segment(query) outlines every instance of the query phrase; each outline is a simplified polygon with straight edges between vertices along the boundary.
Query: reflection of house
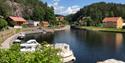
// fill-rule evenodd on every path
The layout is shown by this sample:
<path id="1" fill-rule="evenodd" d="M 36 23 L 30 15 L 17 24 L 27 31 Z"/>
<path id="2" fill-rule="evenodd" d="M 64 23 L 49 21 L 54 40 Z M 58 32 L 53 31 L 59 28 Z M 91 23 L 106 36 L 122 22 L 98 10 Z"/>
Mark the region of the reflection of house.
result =
<path id="1" fill-rule="evenodd" d="M 24 18 L 16 16 L 10 16 L 8 19 L 8 20 L 12 27 L 13 25 L 14 27 L 15 28 L 21 28 L 21 25 L 26 23 L 27 22 Z"/>
<path id="2" fill-rule="evenodd" d="M 116 33 L 116 38 L 115 39 L 116 43 L 115 41 L 116 45 L 116 48 L 118 48 L 122 45 L 123 41 L 124 37 L 123 39 L 123 34 L 121 33 Z"/>
<path id="3" fill-rule="evenodd" d="M 64 21 L 64 16 L 57 16 L 56 19 L 58 21 Z"/>
<path id="4" fill-rule="evenodd" d="M 42 27 L 48 27 L 49 25 L 48 21 L 42 21 L 41 24 Z"/>
<path id="5" fill-rule="evenodd" d="M 122 28 L 123 21 L 122 17 L 106 17 L 108 18 L 104 18 L 103 23 L 104 27 L 117 28 Z"/>
<path id="6" fill-rule="evenodd" d="M 28 20 L 28 24 L 32 26 L 37 26 L 41 23 L 38 21 Z"/>

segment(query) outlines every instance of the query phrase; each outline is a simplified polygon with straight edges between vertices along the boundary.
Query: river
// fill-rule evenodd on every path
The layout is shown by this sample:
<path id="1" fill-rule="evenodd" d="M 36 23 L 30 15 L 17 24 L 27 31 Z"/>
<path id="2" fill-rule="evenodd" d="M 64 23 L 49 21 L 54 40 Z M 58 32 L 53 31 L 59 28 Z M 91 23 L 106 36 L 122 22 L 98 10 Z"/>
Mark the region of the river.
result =
<path id="1" fill-rule="evenodd" d="M 48 41 L 50 43 L 65 43 L 69 44 L 74 53 L 74 54 L 76 58 L 76 59 L 75 63 L 97 63 L 95 62 L 100 61 L 113 58 L 114 59 L 125 61 L 125 34 L 123 33 L 119 33 L 103 32 L 97 32 L 93 31 L 81 30 L 71 29 L 71 30 L 56 32 L 53 34 L 49 33 L 45 34 L 40 33 L 38 34 L 31 34 L 26 36 L 25 40 L 34 39 L 35 39 L 40 42 L 44 41 Z"/>

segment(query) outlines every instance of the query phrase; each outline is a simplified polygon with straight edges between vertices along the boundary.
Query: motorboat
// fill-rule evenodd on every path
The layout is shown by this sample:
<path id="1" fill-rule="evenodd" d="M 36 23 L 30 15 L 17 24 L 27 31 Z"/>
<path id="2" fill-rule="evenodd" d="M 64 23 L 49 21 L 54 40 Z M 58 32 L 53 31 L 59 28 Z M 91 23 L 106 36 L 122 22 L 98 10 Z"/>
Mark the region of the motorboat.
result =
<path id="1" fill-rule="evenodd" d="M 60 49 L 59 53 L 57 54 L 61 56 L 61 61 L 65 63 L 66 62 L 75 61 L 76 59 L 74 55 L 72 50 L 70 50 L 70 46 L 68 44 L 64 43 L 57 43 L 53 45 L 55 46 L 54 47 L 57 49 Z"/>
<path id="2" fill-rule="evenodd" d="M 21 47 L 20 51 L 23 52 L 32 52 L 36 51 L 37 47 L 38 46 L 33 46 L 29 45 L 29 46 L 22 45 L 19 47 Z"/>
<path id="3" fill-rule="evenodd" d="M 43 32 L 43 34 L 46 34 L 47 33 L 44 29 Z"/>
<path id="4" fill-rule="evenodd" d="M 29 40 L 25 43 L 20 44 L 20 46 L 39 46 L 40 44 L 34 39 L 30 39 L 32 40 Z"/>
<path id="5" fill-rule="evenodd" d="M 29 40 L 25 43 L 21 43 L 20 46 L 39 46 L 40 44 L 34 39 L 30 39 L 32 40 Z"/>
<path id="6" fill-rule="evenodd" d="M 21 40 L 17 39 L 15 40 L 14 40 L 13 44 L 17 43 L 21 43 Z"/>
<path id="7" fill-rule="evenodd" d="M 19 39 L 23 39 L 25 37 L 25 33 L 20 33 L 18 37 Z"/>
<path id="8" fill-rule="evenodd" d="M 30 39 L 32 40 L 29 40 L 25 43 L 20 44 L 21 49 L 20 50 L 20 51 L 25 52 L 29 51 L 30 52 L 35 51 L 38 46 L 41 45 L 34 39 Z"/>

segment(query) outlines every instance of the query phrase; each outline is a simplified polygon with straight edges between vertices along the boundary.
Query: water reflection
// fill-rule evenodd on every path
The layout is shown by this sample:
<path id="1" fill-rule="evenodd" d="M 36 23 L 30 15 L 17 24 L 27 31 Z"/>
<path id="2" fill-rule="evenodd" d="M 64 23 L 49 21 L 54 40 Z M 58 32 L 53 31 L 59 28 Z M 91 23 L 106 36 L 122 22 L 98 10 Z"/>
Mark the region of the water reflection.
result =
<path id="1" fill-rule="evenodd" d="M 124 41 L 125 34 L 121 33 L 117 33 L 105 32 L 98 32 L 83 30 L 74 30 L 74 29 L 70 31 L 64 31 L 56 32 L 53 34 L 47 34 L 45 35 L 37 33 L 39 34 L 33 34 L 27 35 L 27 40 L 33 38 L 37 39 L 39 42 L 46 41 L 53 43 L 68 43 L 71 47 L 72 51 L 73 49 L 74 55 L 75 55 L 77 60 L 76 61 L 75 63 L 96 63 L 98 61 L 104 60 L 112 58 L 125 61 L 125 39 Z"/>
<path id="2" fill-rule="evenodd" d="M 118 51 L 121 46 L 123 42 L 123 34 L 121 33 L 116 33 L 116 42 L 115 40 L 116 46 L 116 48 Z"/>
<path id="3" fill-rule="evenodd" d="M 35 39 L 40 43 L 44 41 L 48 42 L 49 43 L 53 43 L 52 40 L 53 42 L 54 35 L 51 33 L 44 34 L 42 33 L 35 33 L 31 34 L 27 34 L 24 40 L 25 41 L 27 41 L 31 39 Z"/>

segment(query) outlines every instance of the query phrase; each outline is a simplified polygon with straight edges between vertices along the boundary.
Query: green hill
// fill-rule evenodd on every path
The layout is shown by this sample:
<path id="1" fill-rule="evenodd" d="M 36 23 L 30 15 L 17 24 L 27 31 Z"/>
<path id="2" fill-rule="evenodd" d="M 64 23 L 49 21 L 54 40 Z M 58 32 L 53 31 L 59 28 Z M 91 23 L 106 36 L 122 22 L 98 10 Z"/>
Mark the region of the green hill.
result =
<path id="1" fill-rule="evenodd" d="M 99 3 L 95 3 L 84 7 L 79 10 L 76 14 L 70 16 L 73 16 L 71 17 L 70 17 L 70 21 L 78 21 L 79 17 L 91 17 L 94 23 L 100 23 L 104 17 L 119 17 L 119 16 L 124 18 L 125 20 L 125 4 L 110 3 L 100 2 Z"/>

